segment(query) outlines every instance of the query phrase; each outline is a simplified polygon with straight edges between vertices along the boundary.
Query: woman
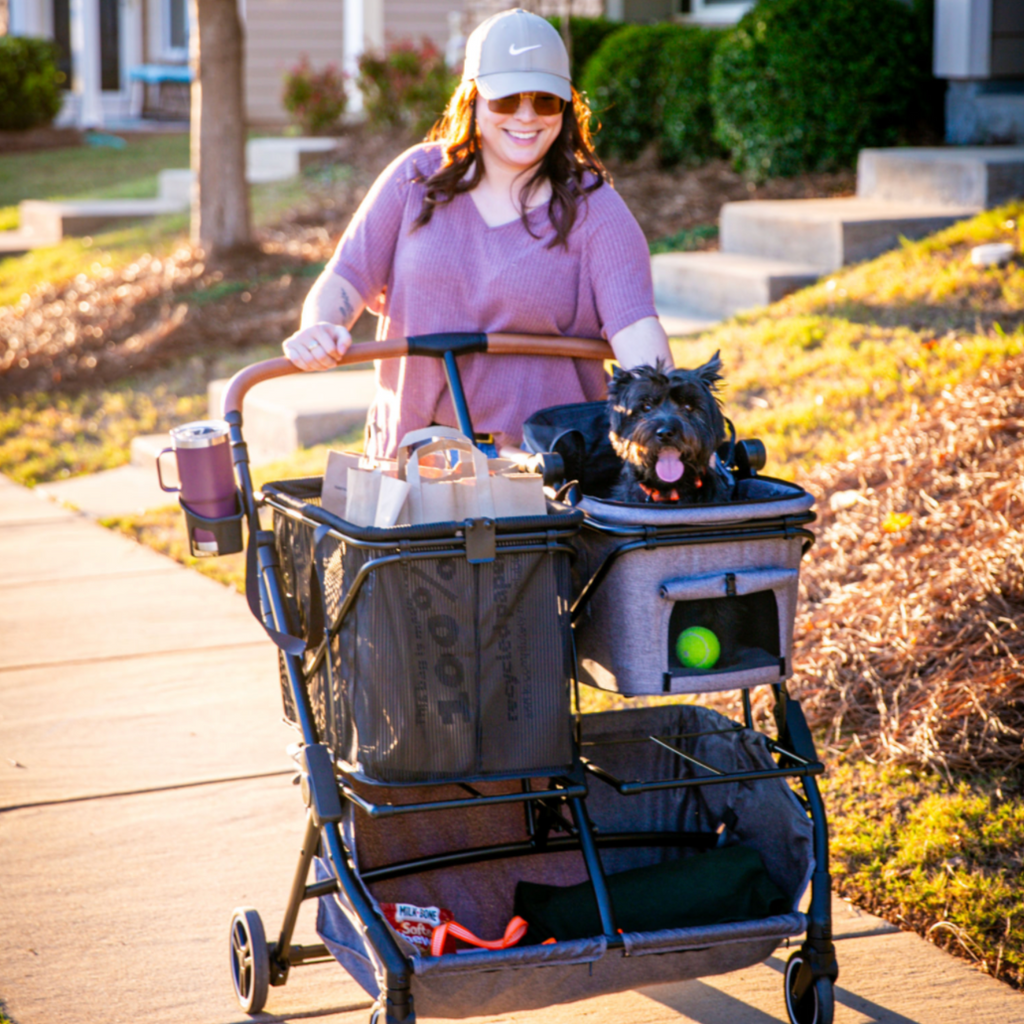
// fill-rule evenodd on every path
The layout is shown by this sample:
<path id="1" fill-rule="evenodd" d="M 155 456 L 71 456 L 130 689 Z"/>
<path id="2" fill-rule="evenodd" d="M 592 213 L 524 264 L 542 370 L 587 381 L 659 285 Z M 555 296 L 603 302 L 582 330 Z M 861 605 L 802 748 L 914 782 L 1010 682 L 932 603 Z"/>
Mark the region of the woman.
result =
<path id="1" fill-rule="evenodd" d="M 648 248 L 638 225 L 610 184 L 588 138 L 589 109 L 570 84 L 568 57 L 558 32 L 544 19 L 519 9 L 489 18 L 469 36 L 463 79 L 429 141 L 402 154 L 376 180 L 304 303 L 300 330 L 283 343 L 285 355 L 303 370 L 332 368 L 351 343 L 349 329 L 365 306 L 379 315 L 378 340 L 444 332 L 496 332 L 607 338 L 623 367 L 671 359 L 667 339 L 654 309 Z M 493 435 L 498 447 L 519 446 L 523 420 L 540 407 L 605 398 L 604 369 L 596 361 L 477 354 L 460 358 L 460 370 L 476 430 Z M 377 394 L 367 422 L 367 453 L 391 457 L 405 432 L 430 424 L 457 425 L 440 361 L 421 356 L 377 363 Z"/>

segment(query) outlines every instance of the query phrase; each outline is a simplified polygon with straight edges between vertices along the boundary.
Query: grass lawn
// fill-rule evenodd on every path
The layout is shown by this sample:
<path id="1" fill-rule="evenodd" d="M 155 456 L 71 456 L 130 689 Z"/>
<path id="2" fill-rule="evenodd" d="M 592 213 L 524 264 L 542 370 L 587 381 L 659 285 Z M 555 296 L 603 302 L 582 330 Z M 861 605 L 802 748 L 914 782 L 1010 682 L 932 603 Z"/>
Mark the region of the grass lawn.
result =
<path id="1" fill-rule="evenodd" d="M 0 231 L 17 228 L 17 204 L 25 199 L 140 198 L 156 196 L 158 171 L 189 166 L 189 137 L 187 132 L 133 135 L 122 149 L 86 145 L 38 152 L 14 153 L 0 157 Z"/>
<path id="2" fill-rule="evenodd" d="M 157 174 L 160 170 L 189 167 L 189 135 L 181 133 L 130 139 L 123 150 L 87 146 L 0 157 L 0 230 L 12 230 L 18 226 L 17 203 L 24 199 L 143 198 L 157 195 Z M 180 247 L 189 237 L 189 214 L 185 211 L 95 233 L 92 237 L 63 239 L 59 244 L 0 261 L 0 306 L 16 304 L 24 293 L 31 293 L 44 284 L 62 285 L 82 273 L 93 276 L 105 268 L 121 269 L 146 252 L 160 258 Z M 305 200 L 309 183 L 328 174 L 342 178 L 347 172 L 343 166 L 311 171 L 302 178 L 250 187 L 250 197 L 254 226 L 270 225 Z"/>
<path id="3" fill-rule="evenodd" d="M 822 785 L 830 816 L 832 869 L 836 887 L 843 895 L 902 926 L 919 931 L 943 947 L 966 957 L 986 972 L 1024 987 L 1024 942 L 1020 931 L 1024 912 L 1024 816 L 1023 777 L 943 779 L 934 774 L 903 767 L 877 765 L 864 761 L 841 761 L 832 765 Z"/>

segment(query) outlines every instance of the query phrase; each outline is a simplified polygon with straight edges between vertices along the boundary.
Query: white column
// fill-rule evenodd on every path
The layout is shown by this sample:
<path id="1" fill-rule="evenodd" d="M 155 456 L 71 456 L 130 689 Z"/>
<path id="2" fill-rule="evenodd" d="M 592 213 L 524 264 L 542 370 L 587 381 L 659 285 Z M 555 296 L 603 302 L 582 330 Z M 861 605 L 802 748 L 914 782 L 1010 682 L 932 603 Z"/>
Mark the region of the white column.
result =
<path id="1" fill-rule="evenodd" d="M 987 78 L 990 73 L 990 65 L 992 26 L 992 0 L 937 0 L 935 7 L 933 69 L 935 76 L 941 78 Z"/>
<path id="2" fill-rule="evenodd" d="M 363 0 L 364 17 L 364 48 L 381 51 L 385 48 L 384 0 Z"/>
<path id="3" fill-rule="evenodd" d="M 119 117 L 140 117 L 142 112 L 142 104 L 139 100 L 139 91 L 145 88 L 141 83 L 133 82 L 129 76 L 131 69 L 143 63 L 144 48 L 142 0 L 121 0 L 121 44 L 122 98 L 119 103 Z"/>
<path id="4" fill-rule="evenodd" d="M 27 30 L 27 24 L 28 18 L 26 9 L 28 0 L 9 0 L 7 32 L 13 36 L 22 36 L 30 34 Z"/>
<path id="5" fill-rule="evenodd" d="M 101 96 L 100 31 L 99 0 L 71 0 L 70 9 L 73 89 L 79 99 L 79 114 L 78 127 L 86 129 L 103 127 Z"/>
<path id="6" fill-rule="evenodd" d="M 366 49 L 383 50 L 385 44 L 384 9 L 384 0 L 344 0 L 343 41 L 343 69 L 348 76 L 348 108 L 351 113 L 362 111 L 362 95 L 356 84 L 359 59 Z"/>
<path id="7" fill-rule="evenodd" d="M 355 113 L 362 110 L 362 95 L 356 83 L 358 72 L 358 61 L 365 48 L 365 20 L 364 0 L 344 0 L 343 47 L 343 69 L 348 77 L 348 109 Z"/>
<path id="8" fill-rule="evenodd" d="M 8 32 L 13 36 L 24 36 L 52 38 L 52 19 L 48 17 L 48 12 L 43 0 L 8 0 Z"/>

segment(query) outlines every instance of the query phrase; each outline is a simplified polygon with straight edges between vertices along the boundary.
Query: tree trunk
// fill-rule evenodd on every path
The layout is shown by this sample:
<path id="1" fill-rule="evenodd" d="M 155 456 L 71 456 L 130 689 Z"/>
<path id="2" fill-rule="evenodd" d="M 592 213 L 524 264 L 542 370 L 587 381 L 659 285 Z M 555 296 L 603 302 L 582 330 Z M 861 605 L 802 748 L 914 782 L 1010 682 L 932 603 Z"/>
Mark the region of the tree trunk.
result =
<path id="1" fill-rule="evenodd" d="M 193 71 L 191 98 L 191 163 L 196 175 L 197 188 L 193 195 L 191 222 L 191 240 L 211 257 L 249 247 L 252 243 L 248 191 L 245 176 L 245 148 L 246 136 L 243 73 L 244 38 L 236 0 L 190 0 L 193 26 L 190 57 Z"/>

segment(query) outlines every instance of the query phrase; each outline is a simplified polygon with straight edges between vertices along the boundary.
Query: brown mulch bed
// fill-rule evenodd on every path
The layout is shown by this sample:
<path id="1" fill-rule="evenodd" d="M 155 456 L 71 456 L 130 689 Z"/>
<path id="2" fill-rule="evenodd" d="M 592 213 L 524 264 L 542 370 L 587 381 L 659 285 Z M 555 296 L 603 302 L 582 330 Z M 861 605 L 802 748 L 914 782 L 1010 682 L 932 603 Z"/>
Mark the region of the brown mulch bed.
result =
<path id="1" fill-rule="evenodd" d="M 192 354 L 277 343 L 297 328 L 301 303 L 320 265 L 328 259 L 341 232 L 378 173 L 413 140 L 408 135 L 354 131 L 344 140 L 339 160 L 353 169 L 343 181 L 312 175 L 307 205 L 273 228 L 260 231 L 255 252 L 213 265 L 188 247 L 160 260 L 146 255 L 127 268 L 41 290 L 12 307 L 0 309 L 0 397 L 55 387 L 67 392 L 102 385 Z M 752 187 L 720 160 L 697 169 L 662 169 L 645 157 L 633 165 L 611 164 L 616 184 L 650 240 L 716 221 L 721 203 L 734 199 L 826 196 L 852 192 L 854 173 L 808 175 Z M 371 339 L 376 321 L 365 315 L 357 326 L 356 337 Z"/>
<path id="2" fill-rule="evenodd" d="M 787 179 L 773 179 L 758 185 L 746 180 L 724 160 L 716 160 L 694 169 L 680 168 L 660 169 L 652 151 L 631 165 L 609 160 L 608 167 L 617 189 L 640 224 L 649 242 L 671 236 L 689 228 L 717 223 L 720 208 L 726 202 L 750 199 L 781 199 L 824 198 L 853 195 L 857 177 L 852 170 L 809 174 Z"/>
<path id="3" fill-rule="evenodd" d="M 818 538 L 802 573 L 805 594 L 796 634 L 797 690 L 812 725 L 826 731 L 832 745 L 859 747 L 870 759 L 926 766 L 945 772 L 1009 772 L 1024 762 L 1024 358 L 985 370 L 977 381 L 957 387 L 879 443 L 818 471 L 803 482 L 826 500 L 819 502 Z"/>

